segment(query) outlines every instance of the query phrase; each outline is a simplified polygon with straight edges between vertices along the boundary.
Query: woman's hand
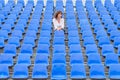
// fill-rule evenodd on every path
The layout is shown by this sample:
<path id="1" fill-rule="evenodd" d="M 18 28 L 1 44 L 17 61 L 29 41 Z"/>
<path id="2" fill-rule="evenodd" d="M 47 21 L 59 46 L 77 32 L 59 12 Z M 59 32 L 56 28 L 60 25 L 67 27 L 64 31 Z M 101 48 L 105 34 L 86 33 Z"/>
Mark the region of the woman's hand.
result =
<path id="1" fill-rule="evenodd" d="M 63 29 L 60 27 L 56 29 L 59 31 Z"/>

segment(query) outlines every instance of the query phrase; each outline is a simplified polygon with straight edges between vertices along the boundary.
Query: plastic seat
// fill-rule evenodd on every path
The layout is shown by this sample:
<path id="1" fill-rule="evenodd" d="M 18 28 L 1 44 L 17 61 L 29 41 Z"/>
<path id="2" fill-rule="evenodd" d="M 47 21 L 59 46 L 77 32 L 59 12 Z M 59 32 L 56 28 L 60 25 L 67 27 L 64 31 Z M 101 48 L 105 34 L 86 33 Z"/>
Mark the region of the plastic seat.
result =
<path id="1" fill-rule="evenodd" d="M 23 43 L 24 44 L 31 44 L 34 48 L 35 44 L 35 38 L 31 37 L 25 37 Z"/>
<path id="2" fill-rule="evenodd" d="M 3 24 L 1 29 L 4 30 L 5 30 L 9 33 L 11 33 L 11 28 L 12 28 L 10 24 Z"/>
<path id="3" fill-rule="evenodd" d="M 105 61 L 105 65 L 108 66 L 110 66 L 112 64 L 119 64 L 119 62 L 118 55 L 116 54 L 109 54 L 107 55 L 106 56 Z"/>
<path id="4" fill-rule="evenodd" d="M 64 38 L 65 37 L 55 37 L 53 43 L 53 45 L 65 45 Z"/>
<path id="5" fill-rule="evenodd" d="M 33 52 L 33 49 L 31 44 L 24 44 L 21 46 L 20 53 L 23 54 L 29 54 L 27 55 L 32 56 Z"/>
<path id="6" fill-rule="evenodd" d="M 110 54 L 115 53 L 114 50 L 113 46 L 111 44 L 109 45 L 103 45 L 102 48 L 102 55 L 105 56 L 107 55 L 105 54 Z"/>
<path id="7" fill-rule="evenodd" d="M 43 79 L 48 78 L 48 73 L 46 65 L 35 64 L 34 68 L 33 66 L 32 78 Z"/>
<path id="8" fill-rule="evenodd" d="M 49 64 L 48 59 L 48 55 L 44 54 L 37 54 L 35 60 L 34 64 L 35 64 L 48 65 Z"/>
<path id="9" fill-rule="evenodd" d="M 8 39 L 8 44 L 12 44 L 17 46 L 15 47 L 19 47 L 20 45 L 19 38 L 17 37 L 12 37 Z"/>
<path id="10" fill-rule="evenodd" d="M 110 43 L 110 39 L 109 41 L 108 37 L 101 37 L 98 39 L 98 43 L 99 47 L 102 47 L 104 45 L 109 45 Z"/>
<path id="11" fill-rule="evenodd" d="M 12 37 L 19 37 L 17 38 L 22 39 L 22 32 L 19 30 L 14 30 L 12 33 Z"/>
<path id="12" fill-rule="evenodd" d="M 6 46 L 5 44 L 4 50 L 4 54 L 8 54 L 14 56 L 16 56 L 16 45 L 8 44 Z"/>
<path id="13" fill-rule="evenodd" d="M 66 79 L 67 77 L 66 70 L 66 66 L 64 65 L 58 64 L 60 65 L 54 65 L 52 66 L 51 79 Z"/>
<path id="14" fill-rule="evenodd" d="M 64 33 L 61 29 L 61 31 L 55 31 L 54 33 L 54 37 L 64 37 Z"/>
<path id="15" fill-rule="evenodd" d="M 98 50 L 96 44 L 92 44 L 90 45 L 86 45 L 86 50 L 85 48 L 86 51 L 87 56 L 88 55 L 92 53 L 98 53 Z"/>
<path id="16" fill-rule="evenodd" d="M 65 55 L 64 53 L 62 54 L 54 54 L 52 60 L 52 64 L 55 65 L 60 64 L 64 64 L 65 66 L 66 62 Z"/>
<path id="17" fill-rule="evenodd" d="M 0 30 L 0 37 L 5 38 L 3 39 L 8 39 L 8 32 L 5 30 Z"/>
<path id="18" fill-rule="evenodd" d="M 4 38 L 1 37 L 0 40 L 0 47 L 4 47 Z"/>
<path id="19" fill-rule="evenodd" d="M 78 37 L 70 37 L 68 43 L 69 47 L 71 45 L 75 45 L 80 44 L 80 41 Z"/>
<path id="20" fill-rule="evenodd" d="M 86 78 L 86 71 L 84 65 L 74 64 L 76 65 L 72 65 L 71 70 L 70 78 L 75 79 L 82 79 Z"/>
<path id="21" fill-rule="evenodd" d="M 47 37 L 40 37 L 38 43 L 41 44 L 46 44 L 50 45 L 50 39 Z"/>
<path id="22" fill-rule="evenodd" d="M 36 31 L 32 30 L 28 30 L 26 33 L 26 37 L 30 37 L 37 38 L 36 33 Z"/>
<path id="23" fill-rule="evenodd" d="M 17 22 L 15 29 L 13 30 L 19 30 L 23 32 L 26 30 L 24 28 L 26 27 L 22 24 L 18 24 Z"/>
<path id="24" fill-rule="evenodd" d="M 77 30 L 72 30 L 74 31 L 69 31 L 68 33 L 68 37 L 79 37 L 78 32 Z"/>
<path id="25" fill-rule="evenodd" d="M 21 64 L 25 65 L 30 66 L 31 64 L 30 56 L 26 54 L 20 54 L 18 57 L 17 64 L 20 64 L 23 65 Z"/>
<path id="26" fill-rule="evenodd" d="M 75 64 L 83 64 L 84 62 L 82 54 L 71 54 L 70 57 L 70 64 L 71 66 Z"/>
<path id="27" fill-rule="evenodd" d="M 0 57 L 0 65 L 4 65 L 11 66 L 13 65 L 13 56 L 5 54 L 1 54 Z"/>
<path id="28" fill-rule="evenodd" d="M 85 46 L 88 45 L 95 44 L 94 38 L 92 37 L 86 37 L 85 36 L 84 41 L 83 45 Z"/>
<path id="29" fill-rule="evenodd" d="M 102 64 L 101 59 L 99 54 L 89 54 L 88 57 L 88 61 L 87 61 L 89 66 L 96 64 Z"/>
<path id="30" fill-rule="evenodd" d="M 45 44 L 39 44 L 37 49 L 37 53 L 42 53 L 49 54 L 49 45 Z"/>
<path id="31" fill-rule="evenodd" d="M 104 66 L 100 64 L 96 64 L 98 65 L 91 65 L 90 70 L 90 78 L 95 79 L 105 79 L 106 78 L 104 68 Z"/>
<path id="32" fill-rule="evenodd" d="M 18 79 L 23 78 L 21 79 L 28 78 L 28 69 L 27 65 L 22 65 L 18 64 L 14 66 L 14 69 L 12 78 Z"/>
<path id="33" fill-rule="evenodd" d="M 110 35 L 110 39 L 113 40 L 114 40 L 115 37 L 119 37 L 120 35 L 120 33 L 117 29 L 116 31 L 111 31 Z"/>
<path id="34" fill-rule="evenodd" d="M 0 79 L 10 78 L 9 77 L 9 70 L 8 65 L 0 65 Z"/>
<path id="35" fill-rule="evenodd" d="M 54 45 L 53 53 L 66 53 L 65 46 L 66 45 Z"/>
<path id="36" fill-rule="evenodd" d="M 70 50 L 69 48 L 70 54 L 75 53 L 81 53 L 82 51 L 81 50 L 81 46 L 79 45 L 70 45 Z"/>
<path id="37" fill-rule="evenodd" d="M 119 44 L 120 46 L 120 37 L 115 37 L 114 40 L 114 46 L 117 47 L 118 47 Z"/>
<path id="38" fill-rule="evenodd" d="M 111 64 L 109 67 L 109 78 L 112 79 L 120 79 L 120 64 Z"/>
<path id="39" fill-rule="evenodd" d="M 46 37 L 50 38 L 51 36 L 50 35 L 50 31 L 46 30 L 45 30 L 41 31 L 40 37 L 41 36 L 42 37 Z"/>

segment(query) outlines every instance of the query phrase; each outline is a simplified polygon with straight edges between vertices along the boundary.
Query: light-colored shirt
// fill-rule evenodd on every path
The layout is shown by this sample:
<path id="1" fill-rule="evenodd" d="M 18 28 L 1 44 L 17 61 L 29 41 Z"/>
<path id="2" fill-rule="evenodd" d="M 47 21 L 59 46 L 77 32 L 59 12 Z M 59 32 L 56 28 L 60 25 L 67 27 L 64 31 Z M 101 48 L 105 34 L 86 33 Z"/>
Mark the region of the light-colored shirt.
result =
<path id="1" fill-rule="evenodd" d="M 60 28 L 64 29 L 64 19 L 62 17 L 59 23 L 54 17 L 53 22 L 54 27 L 55 31 L 58 27 L 62 27 Z"/>

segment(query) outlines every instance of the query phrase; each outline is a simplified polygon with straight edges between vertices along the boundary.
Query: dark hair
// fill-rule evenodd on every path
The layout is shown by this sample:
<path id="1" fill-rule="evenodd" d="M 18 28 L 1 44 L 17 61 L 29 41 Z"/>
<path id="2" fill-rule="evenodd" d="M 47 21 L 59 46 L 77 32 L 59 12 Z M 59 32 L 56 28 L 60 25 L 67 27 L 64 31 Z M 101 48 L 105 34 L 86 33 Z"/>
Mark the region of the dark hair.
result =
<path id="1" fill-rule="evenodd" d="M 58 14 L 62 14 L 62 11 L 57 11 L 54 16 L 54 18 L 56 18 L 57 20 Z"/>

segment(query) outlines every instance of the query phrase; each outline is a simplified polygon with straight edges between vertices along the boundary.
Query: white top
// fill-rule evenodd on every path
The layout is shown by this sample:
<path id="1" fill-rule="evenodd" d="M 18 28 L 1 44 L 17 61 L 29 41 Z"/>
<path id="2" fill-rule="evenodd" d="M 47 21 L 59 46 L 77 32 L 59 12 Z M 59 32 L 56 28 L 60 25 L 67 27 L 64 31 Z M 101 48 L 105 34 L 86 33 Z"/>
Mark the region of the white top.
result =
<path id="1" fill-rule="evenodd" d="M 56 28 L 60 27 L 64 29 L 64 19 L 62 18 L 61 17 L 60 24 L 54 17 L 53 21 L 54 29 L 58 29 Z"/>

